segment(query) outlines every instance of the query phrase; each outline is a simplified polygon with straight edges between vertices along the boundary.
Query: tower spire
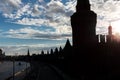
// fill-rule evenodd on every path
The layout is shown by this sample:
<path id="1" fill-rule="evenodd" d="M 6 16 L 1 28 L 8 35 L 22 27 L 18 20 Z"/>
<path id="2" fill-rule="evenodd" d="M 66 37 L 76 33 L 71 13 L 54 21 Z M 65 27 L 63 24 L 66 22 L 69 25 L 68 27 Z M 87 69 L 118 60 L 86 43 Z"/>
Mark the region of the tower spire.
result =
<path id="1" fill-rule="evenodd" d="M 77 0 L 76 11 L 79 12 L 85 10 L 83 11 L 87 10 L 90 10 L 90 5 L 89 0 Z"/>
<path id="2" fill-rule="evenodd" d="M 28 48 L 27 56 L 30 56 L 30 53 Z"/>

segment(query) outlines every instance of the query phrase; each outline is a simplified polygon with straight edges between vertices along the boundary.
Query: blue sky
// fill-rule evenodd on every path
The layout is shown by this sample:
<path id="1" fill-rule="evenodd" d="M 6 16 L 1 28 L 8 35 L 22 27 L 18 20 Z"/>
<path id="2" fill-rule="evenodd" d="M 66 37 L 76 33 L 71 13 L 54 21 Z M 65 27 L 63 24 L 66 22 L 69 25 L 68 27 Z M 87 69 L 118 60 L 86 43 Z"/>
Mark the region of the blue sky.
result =
<path id="1" fill-rule="evenodd" d="M 35 53 L 39 54 L 41 50 L 49 50 L 52 48 L 60 47 L 60 46 L 64 47 L 66 40 L 66 39 L 70 39 L 71 42 L 72 40 L 72 32 L 70 22 L 70 17 L 75 11 L 76 1 L 78 0 L 0 0 L 0 48 L 2 48 L 4 52 L 5 51 L 7 55 L 18 53 L 19 55 L 26 54 L 29 47 L 31 54 Z M 119 18 L 120 13 L 120 9 L 119 4 L 120 6 L 120 1 L 118 0 L 90 0 L 91 5 L 91 9 L 98 14 L 98 18 L 96 27 L 96 34 L 107 34 L 107 31 L 106 31 L 110 21 L 119 21 L 120 17 Z"/>

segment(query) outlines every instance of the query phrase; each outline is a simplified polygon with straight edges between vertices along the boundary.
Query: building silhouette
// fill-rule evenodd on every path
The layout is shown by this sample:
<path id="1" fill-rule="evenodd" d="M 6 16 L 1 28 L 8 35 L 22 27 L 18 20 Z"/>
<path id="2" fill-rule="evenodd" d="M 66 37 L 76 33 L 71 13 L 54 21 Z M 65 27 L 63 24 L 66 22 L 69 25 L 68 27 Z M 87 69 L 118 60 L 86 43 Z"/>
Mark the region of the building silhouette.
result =
<path id="1" fill-rule="evenodd" d="M 96 38 L 96 31 L 95 33 L 97 17 L 96 13 L 94 13 L 94 12 L 90 10 L 90 5 L 89 0 L 77 0 L 76 12 L 71 16 L 71 21 L 72 31 L 73 35 L 72 33 L 73 41 L 73 47 L 77 47 L 84 46 L 86 43 L 86 45 L 90 45 L 90 43 L 93 43 L 95 38 Z"/>
<path id="2" fill-rule="evenodd" d="M 96 31 L 97 15 L 95 12 L 91 11 L 90 6 L 89 0 L 77 0 L 76 11 L 71 17 L 72 34 L 73 40 L 73 45 L 72 56 L 68 56 L 69 58 L 68 67 L 71 66 L 70 70 L 71 70 L 72 73 L 77 74 L 74 76 L 80 76 L 81 79 L 82 77 L 86 78 L 85 80 L 89 80 L 93 79 L 97 80 L 99 78 L 106 80 L 110 78 L 109 76 L 111 75 L 112 76 L 111 78 L 112 80 L 115 76 L 116 74 L 117 76 L 119 71 L 120 73 L 120 69 L 117 66 L 119 65 L 120 67 L 120 59 L 118 62 L 118 55 L 120 58 L 119 52 L 120 54 L 120 49 L 119 51 L 120 46 L 120 42 L 117 41 L 115 36 L 112 33 L 112 27 L 113 26 L 109 25 L 108 30 L 108 35 L 96 35 Z M 87 79 L 88 78 L 89 76 L 89 79 Z M 114 65 L 114 69 L 113 67 Z M 93 76 L 94 75 L 96 76 Z M 100 77 L 101 76 L 103 77 Z"/>

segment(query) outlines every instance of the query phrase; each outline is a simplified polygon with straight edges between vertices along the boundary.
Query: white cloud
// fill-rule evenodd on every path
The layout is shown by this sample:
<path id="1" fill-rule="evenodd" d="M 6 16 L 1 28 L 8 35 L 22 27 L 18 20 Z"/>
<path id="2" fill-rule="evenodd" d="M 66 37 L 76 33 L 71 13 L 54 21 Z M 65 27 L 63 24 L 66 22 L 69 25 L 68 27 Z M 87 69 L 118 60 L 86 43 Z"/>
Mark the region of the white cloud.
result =
<path id="1" fill-rule="evenodd" d="M 26 5 L 17 10 L 16 14 L 13 15 L 17 16 L 14 18 L 20 18 L 24 15 L 30 15 L 31 13 L 31 11 L 30 4 L 26 4 Z"/>
<path id="2" fill-rule="evenodd" d="M 63 3 L 59 1 L 57 1 L 51 0 L 47 5 L 46 12 L 51 13 L 62 13 L 66 10 L 63 9 L 65 9 Z"/>
<path id="3" fill-rule="evenodd" d="M 12 38 L 26 39 L 31 39 L 33 34 L 38 33 L 40 33 L 39 30 L 35 30 L 29 27 L 27 28 L 23 28 L 15 30 L 11 29 L 7 32 L 6 33 L 7 35 L 5 36 Z"/>
<path id="4" fill-rule="evenodd" d="M 12 12 L 8 14 L 9 13 L 4 13 L 4 16 L 8 18 L 9 18 L 9 21 L 11 18 L 11 22 L 14 23 L 20 24 L 23 25 L 30 25 L 41 26 L 39 27 L 46 25 L 44 26 L 48 26 L 53 28 L 57 31 L 54 34 L 58 35 L 59 33 L 59 36 L 63 34 L 71 34 L 70 19 L 70 14 L 71 16 L 74 11 L 73 7 L 71 6 L 70 8 L 70 5 L 74 5 L 72 4 L 75 3 L 75 0 L 71 2 L 71 1 L 68 2 L 64 4 L 60 1 L 62 0 L 52 0 L 49 2 L 45 4 L 47 5 L 42 5 L 29 3 L 21 6 L 16 12 L 12 13 Z M 22 34 L 14 34 L 14 36 L 20 36 L 20 38 Z M 40 2 L 45 2 L 41 0 Z M 24 35 L 23 37 L 25 38 Z M 23 4 L 22 2 L 21 4 Z M 29 17 L 30 16 L 32 17 Z"/>
<path id="5" fill-rule="evenodd" d="M 10 14 L 12 11 L 16 10 L 21 6 L 19 5 L 23 5 L 22 4 L 21 0 L 1 0 L 0 5 L 0 11 L 6 14 Z"/>
<path id="6" fill-rule="evenodd" d="M 30 27 L 25 27 L 27 28 L 15 29 L 17 30 L 11 29 L 7 32 L 2 33 L 2 36 L 5 37 L 11 38 L 26 39 L 41 39 L 56 40 L 64 40 L 68 38 L 71 38 L 71 34 L 68 30 L 68 28 L 64 28 L 63 30 L 63 28 L 53 31 L 52 31 L 48 29 L 47 29 L 43 31 L 44 30 L 39 30 L 38 28 L 34 29 Z M 68 31 L 66 33 L 63 31 Z"/>
<path id="7" fill-rule="evenodd" d="M 48 21 L 44 19 L 38 19 L 28 18 L 24 18 L 20 20 L 19 20 L 16 22 L 15 23 L 23 25 L 31 25 L 40 26 Z"/>
<path id="8" fill-rule="evenodd" d="M 14 0 L 16 1 L 12 0 L 7 0 L 8 1 L 8 5 L 9 5 L 14 8 L 17 7 L 17 8 L 21 6 L 18 5 L 22 4 L 21 0 Z M 5 1 L 6 1 L 6 0 L 5 0 Z"/>
<path id="9" fill-rule="evenodd" d="M 39 2 L 43 2 L 45 0 L 38 0 Z"/>
<path id="10" fill-rule="evenodd" d="M 32 15 L 33 16 L 38 16 L 38 18 L 41 13 L 39 9 L 39 5 L 35 4 L 37 5 L 34 5 L 32 12 L 33 12 Z"/>

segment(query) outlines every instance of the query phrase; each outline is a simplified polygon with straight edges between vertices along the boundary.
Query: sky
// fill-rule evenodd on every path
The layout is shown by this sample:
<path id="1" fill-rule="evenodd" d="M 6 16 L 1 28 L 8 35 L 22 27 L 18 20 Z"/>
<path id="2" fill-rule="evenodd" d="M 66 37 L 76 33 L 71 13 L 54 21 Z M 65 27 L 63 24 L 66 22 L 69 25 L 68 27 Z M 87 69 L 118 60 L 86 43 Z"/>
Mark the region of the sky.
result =
<path id="1" fill-rule="evenodd" d="M 72 31 L 70 21 L 70 17 L 75 11 L 76 1 L 78 0 L 0 0 L 0 47 L 6 54 L 7 55 L 13 55 L 17 54 L 20 55 L 25 55 L 27 54 L 27 50 L 29 49 L 31 54 L 38 54 L 42 51 L 40 50 L 50 51 L 51 48 L 54 49 L 57 47 L 59 48 L 60 46 L 63 48 L 65 44 L 67 39 L 69 39 L 71 42 L 72 45 Z M 91 8 L 96 14 L 97 12 L 97 17 L 96 34 L 107 34 L 107 29 L 110 23 L 113 26 L 114 30 L 119 32 L 120 14 L 120 1 L 118 0 L 90 0 Z"/>

